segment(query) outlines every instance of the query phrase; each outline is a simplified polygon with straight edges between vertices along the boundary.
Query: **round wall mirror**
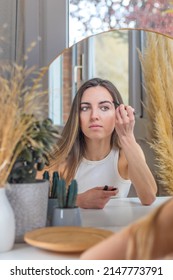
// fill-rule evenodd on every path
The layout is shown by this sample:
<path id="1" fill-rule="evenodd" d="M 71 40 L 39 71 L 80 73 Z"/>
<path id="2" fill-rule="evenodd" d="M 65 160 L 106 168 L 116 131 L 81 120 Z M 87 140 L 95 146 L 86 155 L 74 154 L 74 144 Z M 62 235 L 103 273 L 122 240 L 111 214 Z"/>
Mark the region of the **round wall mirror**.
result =
<path id="1" fill-rule="evenodd" d="M 49 68 L 49 110 L 50 116 L 53 120 L 60 128 L 63 127 L 68 118 L 71 105 L 74 97 L 78 89 L 82 83 L 91 78 L 96 77 L 107 79 L 114 83 L 122 95 L 125 104 L 130 104 L 135 110 L 136 115 L 135 136 L 138 142 L 141 146 L 145 154 L 148 164 L 154 175 L 156 174 L 155 161 L 155 156 L 153 150 L 150 148 L 148 134 L 148 120 L 144 105 L 146 101 L 146 94 L 144 88 L 144 81 L 139 58 L 139 52 L 143 53 L 145 49 L 147 34 L 152 33 L 156 34 L 163 39 L 168 40 L 167 36 L 150 31 L 131 29 L 121 29 L 119 30 L 113 30 L 92 36 L 81 41 L 66 50 L 52 62 Z M 158 191 L 158 195 L 168 194 L 160 187 Z M 171 38 L 168 39 L 172 42 Z"/>

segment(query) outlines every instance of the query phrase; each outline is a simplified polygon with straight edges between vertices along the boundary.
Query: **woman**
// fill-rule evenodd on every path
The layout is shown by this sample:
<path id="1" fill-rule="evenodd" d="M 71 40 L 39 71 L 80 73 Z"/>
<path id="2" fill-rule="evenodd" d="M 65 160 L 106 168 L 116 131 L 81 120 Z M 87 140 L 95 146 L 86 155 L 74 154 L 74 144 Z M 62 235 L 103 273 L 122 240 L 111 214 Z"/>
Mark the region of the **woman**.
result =
<path id="1" fill-rule="evenodd" d="M 146 217 L 128 226 L 124 229 L 119 232 L 114 234 L 108 238 L 92 247 L 86 251 L 81 255 L 81 259 L 105 259 L 103 260 L 110 259 L 128 260 L 133 259 L 143 260 L 158 259 L 173 259 L 173 199 L 170 199 L 163 204 Z"/>
<path id="2" fill-rule="evenodd" d="M 68 120 L 63 130 L 61 139 L 58 144 L 58 148 L 54 155 L 54 159 L 52 159 L 50 167 L 52 171 L 58 171 L 61 177 L 65 179 L 68 185 L 73 178 L 77 179 L 79 193 L 77 199 L 77 206 L 84 208 L 103 208 L 112 196 L 127 197 L 132 182 L 142 203 L 148 205 L 154 201 L 157 189 L 155 181 L 146 163 L 144 155 L 141 148 L 136 142 L 133 131 L 135 122 L 134 111 L 132 107 L 124 105 L 120 94 L 114 85 L 110 81 L 94 78 L 81 85 L 74 99 Z"/>

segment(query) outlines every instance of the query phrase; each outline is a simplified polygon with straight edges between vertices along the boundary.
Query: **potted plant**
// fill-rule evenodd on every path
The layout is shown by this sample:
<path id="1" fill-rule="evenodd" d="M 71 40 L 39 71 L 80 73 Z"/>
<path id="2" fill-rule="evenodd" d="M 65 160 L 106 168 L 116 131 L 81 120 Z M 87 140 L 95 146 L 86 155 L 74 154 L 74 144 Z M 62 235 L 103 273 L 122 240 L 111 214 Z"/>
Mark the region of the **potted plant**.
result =
<path id="1" fill-rule="evenodd" d="M 53 174 L 52 181 L 52 185 L 51 189 L 49 202 L 48 207 L 48 226 L 80 226 L 81 224 L 81 219 L 80 210 L 76 205 L 77 194 L 78 190 L 78 186 L 77 182 L 74 178 L 68 187 L 67 188 L 66 182 L 64 179 L 60 179 L 59 176 L 58 172 L 54 172 Z M 49 173 L 48 176 L 49 178 Z"/>
<path id="2" fill-rule="evenodd" d="M 18 156 L 14 164 L 8 177 L 8 181 L 10 184 L 23 183 L 34 183 L 39 181 L 36 179 L 37 171 L 42 171 L 45 165 L 49 165 L 49 155 L 53 148 L 56 144 L 59 136 L 59 132 L 58 130 L 49 118 L 39 121 L 33 121 L 27 132 L 30 136 L 26 144 L 23 149 Z M 34 140 L 35 144 L 33 146 L 32 144 Z"/>
<path id="3" fill-rule="evenodd" d="M 0 186 L 5 187 L 7 196 L 14 211 L 16 226 L 16 241 L 23 241 L 23 236 L 26 231 L 46 225 L 48 196 L 49 190 L 49 182 L 46 180 L 41 181 L 36 179 L 37 168 L 42 169 L 44 164 L 48 164 L 48 156 L 56 145 L 59 134 L 57 129 L 49 119 L 45 118 L 43 113 L 47 107 L 47 103 L 45 102 L 47 91 L 42 91 L 42 78 L 46 70 L 48 69 L 44 68 L 37 70 L 33 67 L 27 68 L 13 63 L 4 65 L 0 69 L 0 106 L 1 110 L 0 127 Z M 38 206 L 40 207 L 38 211 Z"/>

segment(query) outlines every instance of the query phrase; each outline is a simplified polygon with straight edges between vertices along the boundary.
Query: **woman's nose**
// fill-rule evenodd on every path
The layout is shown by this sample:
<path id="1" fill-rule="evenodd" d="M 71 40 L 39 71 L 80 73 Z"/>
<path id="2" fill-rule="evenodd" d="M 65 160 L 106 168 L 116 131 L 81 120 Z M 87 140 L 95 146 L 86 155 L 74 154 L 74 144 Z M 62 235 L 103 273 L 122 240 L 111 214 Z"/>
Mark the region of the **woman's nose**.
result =
<path id="1" fill-rule="evenodd" d="M 98 119 L 99 117 L 99 113 L 97 109 L 92 109 L 91 112 L 91 119 Z"/>

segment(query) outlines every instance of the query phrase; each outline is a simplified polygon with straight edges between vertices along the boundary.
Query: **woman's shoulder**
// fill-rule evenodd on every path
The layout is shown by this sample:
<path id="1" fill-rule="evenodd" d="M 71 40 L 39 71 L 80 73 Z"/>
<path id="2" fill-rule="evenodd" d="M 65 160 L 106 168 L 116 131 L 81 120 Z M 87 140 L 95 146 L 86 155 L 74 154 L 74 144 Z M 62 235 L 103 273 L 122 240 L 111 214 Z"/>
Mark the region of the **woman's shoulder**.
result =
<path id="1" fill-rule="evenodd" d="M 50 170 L 51 173 L 56 172 L 58 172 L 60 177 L 64 177 L 67 167 L 67 163 L 68 162 L 64 161 L 62 162 L 57 166 L 53 166 Z"/>
<path id="2" fill-rule="evenodd" d="M 164 206 L 162 211 L 160 215 L 161 223 L 164 224 L 165 222 L 165 227 L 167 223 L 169 227 L 170 226 L 173 226 L 173 199 L 171 196 L 170 199 L 169 199 L 162 205 Z M 172 225 L 170 224 L 171 222 L 172 224 Z"/>
<path id="3" fill-rule="evenodd" d="M 66 171 L 66 166 L 67 164 L 65 160 L 64 162 L 63 162 L 57 166 L 55 165 L 51 166 L 51 165 L 46 167 L 41 171 L 37 171 L 37 175 L 36 178 L 38 179 L 42 179 L 43 177 L 44 172 L 47 171 L 48 171 L 50 176 L 52 177 L 53 173 L 54 172 L 58 172 L 58 173 L 60 177 L 64 177 L 64 175 Z"/>

